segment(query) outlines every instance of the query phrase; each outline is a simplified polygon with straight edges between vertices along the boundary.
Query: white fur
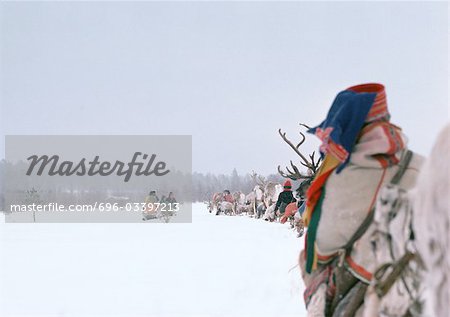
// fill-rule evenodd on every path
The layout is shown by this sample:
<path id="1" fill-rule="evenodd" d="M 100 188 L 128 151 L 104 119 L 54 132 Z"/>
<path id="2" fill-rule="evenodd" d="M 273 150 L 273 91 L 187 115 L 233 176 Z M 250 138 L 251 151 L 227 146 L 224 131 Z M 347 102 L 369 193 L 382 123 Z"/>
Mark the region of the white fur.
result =
<path id="1" fill-rule="evenodd" d="M 373 223 L 376 230 L 373 232 L 372 239 L 375 249 L 375 262 L 377 267 L 387 263 L 394 263 L 400 259 L 408 250 L 412 250 L 412 243 L 410 239 L 411 231 L 410 226 L 412 214 L 410 200 L 406 191 L 401 189 L 397 186 L 388 185 L 380 190 L 377 200 Z M 366 307 L 364 317 L 380 316 L 399 317 L 403 317 L 411 306 L 416 298 L 420 298 L 421 290 L 418 275 L 419 267 L 412 260 L 402 272 L 402 279 L 398 279 L 386 295 L 379 299 L 374 292 L 374 287 L 377 280 L 373 279 L 366 295 Z M 391 235 L 391 239 L 386 238 L 388 233 Z M 390 267 L 384 276 L 391 272 Z M 404 286 L 407 285 L 408 289 Z"/>
<path id="2" fill-rule="evenodd" d="M 414 244 L 418 254 L 425 264 L 425 269 L 419 267 L 416 262 L 410 262 L 406 271 L 406 282 L 419 281 L 416 295 L 422 292 L 425 306 L 422 310 L 421 316 L 432 317 L 450 317 L 450 198 L 450 171 L 449 167 L 450 135 L 450 125 L 447 125 L 441 133 L 435 143 L 430 156 L 424 165 L 417 180 L 415 188 L 406 193 L 401 191 L 397 188 L 386 188 L 381 191 L 375 216 L 374 222 L 378 229 L 392 233 L 392 243 L 394 258 L 397 259 L 406 251 L 409 234 L 409 228 L 405 225 L 411 221 L 415 236 Z M 373 288 L 369 288 L 365 301 L 365 317 L 386 316 L 401 316 L 411 302 L 403 287 L 402 283 L 398 281 L 387 295 L 380 300 L 374 293 Z M 379 265 L 392 260 L 387 241 L 383 236 L 374 234 L 377 244 L 375 262 Z M 390 221 L 387 220 L 387 212 L 393 208 L 392 204 L 396 199 L 400 204 L 396 218 Z"/>
<path id="3" fill-rule="evenodd" d="M 307 317 L 325 317 L 326 294 L 326 291 L 327 287 L 325 283 L 319 286 L 319 287 L 312 297 L 308 306 L 307 313 Z"/>
<path id="4" fill-rule="evenodd" d="M 446 317 L 450 316 L 449 306 L 450 302 L 450 184 L 450 171 L 449 167 L 450 153 L 450 124 L 447 125 L 440 134 L 424 167 L 418 179 L 414 202 L 414 216 L 413 223 L 417 239 L 417 247 L 427 267 L 423 280 L 428 290 L 429 295 L 426 300 L 428 308 L 431 312 L 430 316 L 437 317 Z"/>
<path id="5" fill-rule="evenodd" d="M 264 214 L 263 219 L 264 220 L 268 220 L 272 221 L 275 220 L 275 204 L 273 204 L 267 208 Z"/>

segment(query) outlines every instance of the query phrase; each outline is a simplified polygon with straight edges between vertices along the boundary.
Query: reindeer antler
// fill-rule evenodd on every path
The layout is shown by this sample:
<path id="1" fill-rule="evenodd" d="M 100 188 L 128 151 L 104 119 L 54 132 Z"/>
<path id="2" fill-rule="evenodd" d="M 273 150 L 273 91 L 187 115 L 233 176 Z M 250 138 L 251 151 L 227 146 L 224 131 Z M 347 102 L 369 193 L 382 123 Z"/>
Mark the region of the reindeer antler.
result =
<path id="1" fill-rule="evenodd" d="M 282 171 L 280 166 L 278 166 L 278 171 L 280 175 L 286 178 L 289 178 L 293 180 L 304 179 L 313 177 L 317 170 L 321 162 L 321 157 L 315 162 L 315 152 L 308 155 L 309 159 L 301 153 L 299 149 L 301 145 L 305 142 L 306 136 L 301 132 L 299 132 L 302 138 L 299 143 L 295 145 L 286 137 L 286 133 L 281 131 L 280 128 L 278 131 L 283 140 L 299 155 L 302 160 L 300 164 L 307 168 L 311 173 L 313 175 L 305 175 L 301 173 L 297 166 L 295 166 L 291 160 L 290 163 L 292 170 L 287 167 L 286 166 L 287 174 Z M 310 128 L 306 124 L 300 123 L 300 125 L 308 129 Z"/>
<path id="2" fill-rule="evenodd" d="M 252 179 L 256 184 L 261 186 L 264 187 L 266 183 L 265 177 L 262 176 L 257 174 L 255 171 L 252 171 L 252 175 L 251 173 L 250 176 Z"/>
<path id="3" fill-rule="evenodd" d="M 265 178 L 266 177 L 264 177 L 260 175 L 258 177 L 258 183 L 257 181 L 258 185 L 259 185 L 263 187 L 265 186 L 267 182 Z"/>
<path id="4" fill-rule="evenodd" d="M 297 180 L 302 178 L 306 178 L 306 176 L 302 174 L 301 173 L 297 167 L 293 164 L 292 159 L 290 162 L 291 166 L 294 171 L 294 172 L 289 169 L 289 167 L 286 167 L 286 169 L 288 173 L 284 173 L 281 169 L 281 167 L 282 166 L 278 165 L 278 170 L 279 174 L 285 178 L 288 178 L 293 180 Z"/>
<path id="5" fill-rule="evenodd" d="M 304 127 L 305 128 L 309 130 L 310 129 L 311 129 L 309 126 L 303 123 L 299 123 L 299 125 Z"/>

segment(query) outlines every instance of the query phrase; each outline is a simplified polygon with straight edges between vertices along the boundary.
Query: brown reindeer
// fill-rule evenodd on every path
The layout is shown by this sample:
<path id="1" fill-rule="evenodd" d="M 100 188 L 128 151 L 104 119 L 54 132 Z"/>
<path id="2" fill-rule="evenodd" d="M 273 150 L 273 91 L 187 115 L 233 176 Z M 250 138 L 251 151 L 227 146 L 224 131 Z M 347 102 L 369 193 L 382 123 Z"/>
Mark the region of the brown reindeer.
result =
<path id="1" fill-rule="evenodd" d="M 208 209 L 211 214 L 214 210 L 216 210 L 216 216 L 219 212 L 219 205 L 223 200 L 223 193 L 221 192 L 217 193 L 217 192 L 213 194 L 211 201 L 209 201 L 208 205 Z"/>

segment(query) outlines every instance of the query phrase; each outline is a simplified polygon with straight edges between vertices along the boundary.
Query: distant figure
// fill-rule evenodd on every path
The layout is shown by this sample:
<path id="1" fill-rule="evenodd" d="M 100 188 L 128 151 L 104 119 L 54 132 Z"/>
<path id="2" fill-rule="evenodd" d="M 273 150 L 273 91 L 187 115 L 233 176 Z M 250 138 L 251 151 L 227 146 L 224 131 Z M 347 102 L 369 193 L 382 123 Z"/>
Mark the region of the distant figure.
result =
<path id="1" fill-rule="evenodd" d="M 149 204 L 158 203 L 159 201 L 159 199 L 156 194 L 156 191 L 150 191 L 148 195 L 145 198 L 145 204 Z"/>
<path id="2" fill-rule="evenodd" d="M 148 195 L 146 196 L 144 201 L 145 205 L 143 209 L 143 218 L 144 222 L 146 220 L 153 219 L 157 218 L 157 206 L 152 205 L 159 202 L 159 198 L 156 195 L 156 191 L 150 191 Z"/>
<path id="3" fill-rule="evenodd" d="M 293 195 L 291 182 L 288 179 L 284 184 L 283 186 L 284 190 L 279 194 L 278 199 L 276 203 L 275 210 L 274 210 L 276 215 L 283 215 L 285 211 L 286 206 L 291 203 L 296 202 L 296 200 Z"/>
<path id="4" fill-rule="evenodd" d="M 177 203 L 177 202 L 173 194 L 173 192 L 169 192 L 168 196 L 166 197 L 164 196 L 161 200 L 162 203 L 171 204 Z"/>
<path id="5" fill-rule="evenodd" d="M 229 190 L 224 190 L 224 195 L 223 200 L 226 202 L 233 203 L 234 201 L 234 199 Z"/>

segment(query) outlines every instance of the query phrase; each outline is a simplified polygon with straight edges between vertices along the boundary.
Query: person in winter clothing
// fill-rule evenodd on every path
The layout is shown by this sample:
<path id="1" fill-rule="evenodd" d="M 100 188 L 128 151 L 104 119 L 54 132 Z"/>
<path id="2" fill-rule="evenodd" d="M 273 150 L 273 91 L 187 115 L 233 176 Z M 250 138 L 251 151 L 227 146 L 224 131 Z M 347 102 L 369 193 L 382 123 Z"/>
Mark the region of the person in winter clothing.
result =
<path id="1" fill-rule="evenodd" d="M 159 202 L 159 199 L 156 194 L 156 191 L 150 191 L 148 195 L 146 196 L 144 201 L 145 205 L 143 212 L 144 216 L 143 220 L 146 220 L 151 219 L 156 217 L 156 206 L 152 205 Z"/>
<path id="2" fill-rule="evenodd" d="M 293 202 L 287 205 L 285 211 L 284 215 L 280 218 L 280 222 L 284 223 L 289 220 L 291 220 L 291 225 L 296 228 L 298 233 L 298 237 L 302 237 L 304 230 L 304 224 L 302 218 L 303 213 L 305 209 L 306 203 L 305 204 L 306 197 L 306 193 L 311 183 L 311 179 L 306 179 L 300 184 L 296 191 L 296 195 L 297 203 Z"/>
<path id="3" fill-rule="evenodd" d="M 371 227 L 354 242 L 353 237 L 373 210 L 378 191 L 392 180 L 404 158 L 411 154 L 407 147 L 407 139 L 399 127 L 391 123 L 384 86 L 376 83 L 369 83 L 350 87 L 339 93 L 334 100 L 324 121 L 307 132 L 316 135 L 322 142 L 320 149 L 323 160 L 306 194 L 306 207 L 302 217 L 307 228 L 305 240 L 305 248 L 301 254 L 299 264 L 303 273 L 306 288 L 304 298 L 309 316 L 318 311 L 314 316 L 333 316 L 337 315 L 362 316 L 362 298 L 365 288 L 370 283 L 377 268 L 373 256 L 371 244 Z M 414 154 L 398 184 L 404 191 L 412 188 L 423 160 L 419 155 Z M 352 289 L 347 288 L 352 285 Z"/>
<path id="4" fill-rule="evenodd" d="M 169 192 L 169 193 L 167 197 L 163 197 L 161 200 L 162 203 L 170 204 L 177 203 L 177 202 L 173 194 L 173 192 Z"/>
<path id="5" fill-rule="evenodd" d="M 175 212 L 174 211 L 175 205 L 177 202 L 173 194 L 173 192 L 169 192 L 168 196 L 167 197 L 165 196 L 162 197 L 160 202 L 167 205 L 162 208 L 161 211 L 161 212 L 165 218 L 165 219 L 167 223 L 169 219 L 168 217 L 174 216 Z"/>
<path id="6" fill-rule="evenodd" d="M 303 236 L 304 229 L 304 225 L 302 217 L 305 207 L 306 193 L 311 183 L 311 179 L 307 179 L 302 182 L 296 190 L 295 195 L 297 202 L 293 202 L 287 205 L 285 209 L 284 215 L 280 218 L 280 222 L 284 224 L 286 221 L 290 220 L 292 228 L 296 228 L 299 237 Z"/>
<path id="7" fill-rule="evenodd" d="M 285 211 L 283 215 L 280 219 L 280 221 L 283 225 L 290 217 L 293 217 L 298 210 L 297 205 L 294 201 L 286 206 Z"/>
<path id="8" fill-rule="evenodd" d="M 275 209 L 274 211 L 276 215 L 284 214 L 286 206 L 291 203 L 296 201 L 295 197 L 293 196 L 291 183 L 288 179 L 283 185 L 284 189 L 279 195 L 276 204 Z"/>
<path id="9" fill-rule="evenodd" d="M 223 200 L 227 202 L 232 203 L 234 202 L 233 196 L 231 194 L 229 190 L 224 190 L 224 195 Z"/>
<path id="10" fill-rule="evenodd" d="M 147 204 L 151 203 L 155 203 L 159 202 L 159 199 L 156 194 L 156 191 L 150 191 L 148 195 L 145 198 L 145 203 Z"/>

